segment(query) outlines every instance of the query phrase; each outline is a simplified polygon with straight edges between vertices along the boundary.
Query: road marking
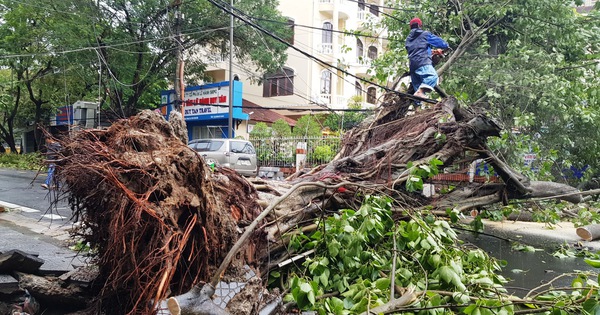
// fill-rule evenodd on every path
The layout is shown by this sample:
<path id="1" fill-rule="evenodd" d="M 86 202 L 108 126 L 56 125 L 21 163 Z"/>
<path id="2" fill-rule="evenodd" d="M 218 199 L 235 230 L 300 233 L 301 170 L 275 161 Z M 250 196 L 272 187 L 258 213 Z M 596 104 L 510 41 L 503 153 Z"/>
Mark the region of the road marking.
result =
<path id="1" fill-rule="evenodd" d="M 19 205 L 6 202 L 0 201 L 0 206 L 2 206 L 10 210 L 19 210 L 25 212 L 31 213 L 40 212 L 40 210 L 38 210 L 22 206 Z"/>
<path id="2" fill-rule="evenodd" d="M 41 217 L 52 220 L 63 220 L 68 218 L 66 217 L 55 214 L 44 214 L 46 215 L 42 215 Z"/>

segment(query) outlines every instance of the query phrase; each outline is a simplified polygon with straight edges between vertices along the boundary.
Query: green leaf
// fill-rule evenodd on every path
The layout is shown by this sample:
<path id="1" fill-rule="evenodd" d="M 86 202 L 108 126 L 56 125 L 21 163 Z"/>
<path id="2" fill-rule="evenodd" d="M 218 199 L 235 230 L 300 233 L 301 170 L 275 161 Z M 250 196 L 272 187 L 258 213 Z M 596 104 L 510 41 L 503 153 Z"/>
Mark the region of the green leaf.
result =
<path id="1" fill-rule="evenodd" d="M 319 277 L 320 282 L 326 287 L 327 287 L 329 283 L 329 279 L 330 273 L 329 269 L 325 269 L 321 275 Z"/>
<path id="2" fill-rule="evenodd" d="M 439 268 L 438 267 L 439 274 L 441 279 L 445 282 L 449 284 L 451 284 L 453 280 L 453 278 L 456 274 L 456 273 L 453 268 L 452 268 L 449 266 L 443 266 Z"/>
<path id="3" fill-rule="evenodd" d="M 313 305 L 314 305 L 316 301 L 314 292 L 311 289 L 310 293 L 309 291 L 307 295 L 308 300 L 312 306 Z"/>
<path id="4" fill-rule="evenodd" d="M 589 265 L 595 268 L 600 268 L 600 259 L 593 259 L 585 258 L 584 261 Z"/>
<path id="5" fill-rule="evenodd" d="M 381 278 L 375 281 L 375 285 L 378 289 L 383 290 L 390 288 L 391 280 L 387 278 Z"/>
<path id="6" fill-rule="evenodd" d="M 300 288 L 301 292 L 308 293 L 308 292 L 312 292 L 312 288 L 310 284 L 305 282 L 300 285 Z"/>

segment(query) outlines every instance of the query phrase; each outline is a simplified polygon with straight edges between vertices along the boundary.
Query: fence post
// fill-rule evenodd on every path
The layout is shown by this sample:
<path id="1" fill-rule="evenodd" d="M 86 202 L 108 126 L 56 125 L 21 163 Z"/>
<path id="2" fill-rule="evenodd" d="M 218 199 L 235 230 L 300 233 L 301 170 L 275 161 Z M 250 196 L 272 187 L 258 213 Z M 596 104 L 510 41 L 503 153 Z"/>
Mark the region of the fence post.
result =
<path id="1" fill-rule="evenodd" d="M 296 148 L 296 162 L 295 167 L 296 165 L 296 171 L 299 171 L 303 169 L 305 165 L 307 157 L 307 142 L 298 142 Z"/>

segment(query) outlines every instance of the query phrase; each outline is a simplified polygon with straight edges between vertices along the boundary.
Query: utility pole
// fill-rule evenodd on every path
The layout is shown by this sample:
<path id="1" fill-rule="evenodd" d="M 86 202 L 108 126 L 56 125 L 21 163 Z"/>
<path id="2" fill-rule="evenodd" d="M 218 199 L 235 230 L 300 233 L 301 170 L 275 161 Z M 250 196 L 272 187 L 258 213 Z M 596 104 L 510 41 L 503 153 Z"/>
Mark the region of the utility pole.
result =
<path id="1" fill-rule="evenodd" d="M 229 50 L 230 54 L 229 59 L 229 105 L 228 126 L 228 138 L 232 139 L 233 135 L 232 128 L 233 130 L 233 31 L 234 27 L 233 4 L 233 0 L 230 0 L 230 8 L 231 12 L 230 17 L 230 41 Z"/>
<path id="2" fill-rule="evenodd" d="M 176 52 L 177 61 L 174 85 L 175 93 L 175 99 L 174 101 L 175 109 L 181 111 L 182 117 L 184 114 L 184 108 L 183 103 L 185 90 L 183 76 L 184 78 L 184 68 L 183 51 L 183 47 L 181 37 L 181 32 L 182 16 L 180 8 L 181 0 L 174 0 L 173 5 L 175 12 L 175 39 L 177 47 Z"/>

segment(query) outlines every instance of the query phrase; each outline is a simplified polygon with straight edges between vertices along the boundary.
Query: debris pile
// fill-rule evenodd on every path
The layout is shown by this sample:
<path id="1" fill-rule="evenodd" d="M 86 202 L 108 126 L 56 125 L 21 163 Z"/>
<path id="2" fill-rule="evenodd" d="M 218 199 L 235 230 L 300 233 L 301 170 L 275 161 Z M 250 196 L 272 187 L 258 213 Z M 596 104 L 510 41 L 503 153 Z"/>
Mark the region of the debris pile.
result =
<path id="1" fill-rule="evenodd" d="M 62 142 L 62 156 L 57 162 L 57 177 L 65 183 L 71 206 L 85 228 L 81 236 L 97 253 L 98 277 L 95 283 L 99 295 L 97 307 L 108 314 L 151 314 L 166 303 L 189 314 L 204 314 L 208 309 L 220 314 L 250 314 L 266 304 L 259 301 L 248 302 L 243 296 L 233 296 L 224 311 L 212 298 L 219 281 L 226 283 L 246 282 L 239 294 L 266 296 L 263 286 L 270 271 L 302 258 L 305 253 L 295 253 L 288 248 L 294 230 L 315 231 L 315 218 L 333 214 L 344 208 L 357 208 L 368 194 L 385 194 L 393 198 L 397 206 L 417 211 L 425 207 L 435 210 L 451 207 L 463 211 L 478 206 L 515 199 L 560 195 L 567 200 L 577 203 L 581 198 L 572 187 L 555 183 L 530 181 L 497 158 L 486 146 L 487 137 L 500 134 L 501 127 L 485 114 L 462 108 L 456 99 L 447 98 L 432 107 L 408 115 L 412 100 L 389 94 L 375 114 L 345 135 L 342 150 L 334 160 L 305 174 L 297 173 L 285 183 L 246 179 L 225 168 L 209 169 L 200 157 L 181 140 L 181 134 L 158 113 L 145 111 L 134 117 L 117 122 L 107 130 L 85 130 Z M 473 182 L 445 194 L 431 198 L 409 188 L 407 182 L 426 179 L 437 172 L 453 168 L 457 162 L 470 163 L 478 159 L 490 164 L 502 180 L 497 182 Z M 260 280 L 246 278 L 249 267 Z M 268 308 L 276 311 L 277 307 L 269 303 Z"/>
<path id="2" fill-rule="evenodd" d="M 45 260 L 38 257 L 37 253 L 30 253 L 19 250 L 11 250 L 0 254 L 0 314 L 26 314 L 33 315 L 56 311 L 63 313 L 84 309 L 88 307 L 88 302 L 92 300 L 89 289 L 93 280 L 97 277 L 92 267 L 73 269 L 69 271 L 58 268 L 52 270 L 40 268 L 45 264 Z"/>

